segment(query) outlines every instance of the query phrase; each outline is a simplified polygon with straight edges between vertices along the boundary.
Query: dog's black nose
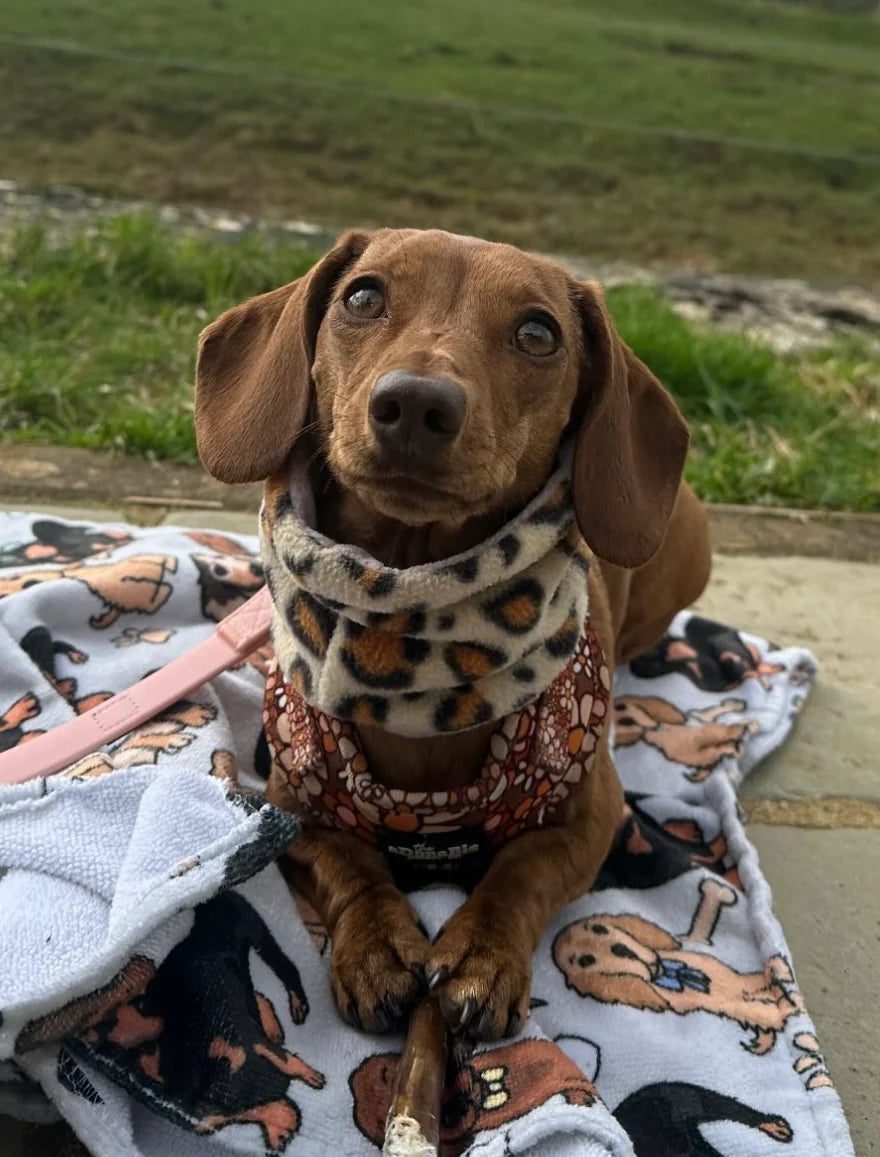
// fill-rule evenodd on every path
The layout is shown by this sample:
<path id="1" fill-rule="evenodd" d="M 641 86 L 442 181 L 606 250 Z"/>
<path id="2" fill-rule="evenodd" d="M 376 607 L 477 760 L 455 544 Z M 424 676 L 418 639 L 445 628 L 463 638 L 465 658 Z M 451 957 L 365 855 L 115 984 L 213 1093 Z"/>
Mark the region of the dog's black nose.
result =
<path id="1" fill-rule="evenodd" d="M 456 438 L 463 425 L 466 412 L 466 398 L 463 388 L 449 379 L 417 375 L 401 369 L 382 374 L 373 387 L 369 403 L 369 418 L 374 435 L 382 448 L 404 456 L 432 456 Z"/>

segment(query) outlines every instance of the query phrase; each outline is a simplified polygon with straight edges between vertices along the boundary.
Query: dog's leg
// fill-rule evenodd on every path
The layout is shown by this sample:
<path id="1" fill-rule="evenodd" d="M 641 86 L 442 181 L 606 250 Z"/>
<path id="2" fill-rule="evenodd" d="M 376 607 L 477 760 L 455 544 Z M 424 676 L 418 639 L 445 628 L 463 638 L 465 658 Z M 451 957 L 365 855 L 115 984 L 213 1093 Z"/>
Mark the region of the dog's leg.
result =
<path id="1" fill-rule="evenodd" d="M 395 886 L 383 855 L 359 838 L 328 829 L 304 826 L 281 865 L 291 886 L 303 894 L 319 914 L 331 938 L 331 985 L 340 1014 L 349 1022 L 372 1031 L 386 1031 L 400 1022 L 403 1013 L 414 1003 L 420 992 L 419 974 L 431 948 L 404 895 Z"/>
<path id="2" fill-rule="evenodd" d="M 514 1034 L 529 1012 L 531 958 L 551 917 L 561 907 L 590 889 L 609 850 L 623 814 L 623 794 L 604 741 L 586 787 L 566 823 L 519 835 L 497 852 L 491 866 L 465 903 L 445 925 L 431 949 L 426 971 L 429 983 L 438 994 L 443 1011 L 452 1029 L 464 1029 L 485 1040 Z"/>

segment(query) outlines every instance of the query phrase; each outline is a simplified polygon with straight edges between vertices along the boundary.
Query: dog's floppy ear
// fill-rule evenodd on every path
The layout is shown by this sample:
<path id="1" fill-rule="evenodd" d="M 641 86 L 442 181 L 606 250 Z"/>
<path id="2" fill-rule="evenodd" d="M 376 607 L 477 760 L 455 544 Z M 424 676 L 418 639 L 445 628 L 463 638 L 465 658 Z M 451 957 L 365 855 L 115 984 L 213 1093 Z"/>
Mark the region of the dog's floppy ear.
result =
<path id="1" fill-rule="evenodd" d="M 647 948 L 656 951 L 666 951 L 681 948 L 681 942 L 657 925 L 636 915 L 624 914 L 601 918 L 613 927 L 627 934 Z"/>
<path id="2" fill-rule="evenodd" d="M 582 324 L 584 347 L 579 403 L 581 415 L 573 466 L 573 497 L 578 524 L 585 540 L 600 559 L 627 568 L 636 568 L 648 562 L 661 545 L 678 491 L 689 440 L 688 428 L 672 397 L 618 336 L 607 312 L 599 285 L 584 283 L 576 285 L 575 298 Z"/>
<path id="3" fill-rule="evenodd" d="M 362 254 L 370 241 L 368 235 L 354 231 L 343 236 L 334 247 L 311 271 L 296 281 L 229 309 L 200 334 L 196 369 L 195 418 L 198 453 L 207 470 L 222 482 L 237 483 L 262 480 L 281 466 L 308 419 L 311 397 L 311 369 L 318 329 L 331 291 L 346 266 Z"/>

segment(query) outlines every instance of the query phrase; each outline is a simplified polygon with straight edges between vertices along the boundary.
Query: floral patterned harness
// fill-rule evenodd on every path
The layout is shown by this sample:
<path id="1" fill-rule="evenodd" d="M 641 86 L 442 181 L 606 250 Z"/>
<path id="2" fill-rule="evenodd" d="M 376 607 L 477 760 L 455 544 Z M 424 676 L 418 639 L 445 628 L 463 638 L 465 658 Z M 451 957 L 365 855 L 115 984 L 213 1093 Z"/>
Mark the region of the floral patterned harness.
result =
<path id="1" fill-rule="evenodd" d="M 497 846 L 525 831 L 543 826 L 590 770 L 609 705 L 610 674 L 596 634 L 587 619 L 571 661 L 538 699 L 500 720 L 491 738 L 483 771 L 471 785 L 447 791 L 412 792 L 386 787 L 371 777 L 356 727 L 309 706 L 298 692 L 285 683 L 276 666 L 269 673 L 263 709 L 264 728 L 272 758 L 272 771 L 288 784 L 300 814 L 357 836 L 379 847 L 387 857 L 399 886 L 410 888 L 433 882 L 457 882 L 467 886 L 481 875 Z"/>

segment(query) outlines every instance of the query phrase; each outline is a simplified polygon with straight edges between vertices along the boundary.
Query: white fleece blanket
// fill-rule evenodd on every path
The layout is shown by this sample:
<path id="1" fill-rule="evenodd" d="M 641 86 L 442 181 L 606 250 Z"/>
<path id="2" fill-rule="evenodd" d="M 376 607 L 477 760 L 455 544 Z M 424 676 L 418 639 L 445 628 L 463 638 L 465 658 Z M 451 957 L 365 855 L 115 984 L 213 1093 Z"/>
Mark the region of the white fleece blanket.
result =
<path id="1" fill-rule="evenodd" d="M 36 1120 L 63 1115 L 97 1157 L 201 1157 L 205 1154 L 369 1155 L 378 1153 L 400 1039 L 359 1034 L 339 1020 L 329 993 L 327 945 L 307 913 L 297 913 L 273 860 L 295 833 L 296 822 L 262 804 L 260 709 L 265 656 L 257 655 L 135 733 L 54 778 L 0 790 L 0 1110 Z M 444 1154 L 777 1157 L 847 1157 L 853 1152 L 843 1114 L 800 994 L 769 890 L 737 813 L 735 786 L 747 771 L 785 740 L 816 669 L 808 651 L 787 648 L 684 614 L 652 653 L 616 673 L 615 756 L 633 814 L 594 891 L 557 914 L 535 958 L 532 1017 L 517 1039 L 480 1050 L 458 1070 L 444 1109 Z M 83 525 L 13 513 L 0 518 L 0 750 L 23 742 L 186 652 L 260 584 L 256 539 L 182 530 Z M 428 927 L 437 927 L 463 897 L 450 888 L 413 897 Z"/>

